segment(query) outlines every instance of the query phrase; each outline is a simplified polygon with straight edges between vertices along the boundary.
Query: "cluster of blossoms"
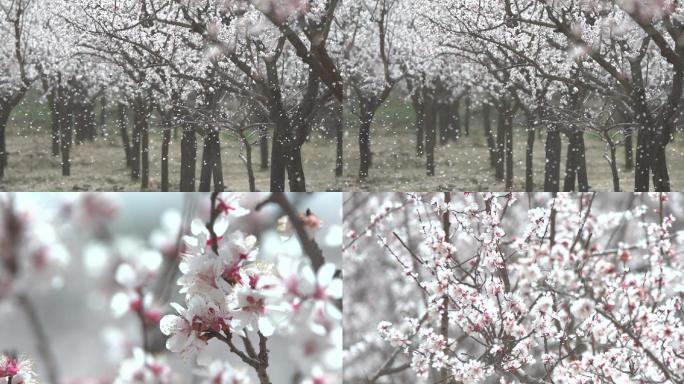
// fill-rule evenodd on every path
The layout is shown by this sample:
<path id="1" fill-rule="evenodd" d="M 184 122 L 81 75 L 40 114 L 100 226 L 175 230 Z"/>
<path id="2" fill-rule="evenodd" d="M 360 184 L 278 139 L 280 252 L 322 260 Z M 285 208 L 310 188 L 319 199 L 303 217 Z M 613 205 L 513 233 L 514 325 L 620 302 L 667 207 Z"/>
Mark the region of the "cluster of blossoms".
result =
<path id="1" fill-rule="evenodd" d="M 389 300 L 415 300 L 422 304 L 403 308 L 374 324 L 364 302 L 352 313 L 366 317 L 366 332 L 375 332 L 390 345 L 384 347 L 361 329 L 350 329 L 350 334 L 371 341 L 388 354 L 405 352 L 408 360 L 402 371 L 394 360 L 368 358 L 375 364 L 391 360 L 388 366 L 369 367 L 354 359 L 364 341 L 350 340 L 345 356 L 345 373 L 350 380 L 364 372 L 377 372 L 372 381 L 393 373 L 424 382 L 447 379 L 465 383 L 482 383 L 496 378 L 504 382 L 596 383 L 601 382 L 679 383 L 684 379 L 684 331 L 682 303 L 684 296 L 684 260 L 675 230 L 684 199 L 678 194 L 650 194 L 616 196 L 584 194 L 527 194 L 462 194 L 450 200 L 444 195 L 410 195 L 405 198 L 413 203 L 404 214 L 389 218 L 373 234 L 381 239 L 378 245 L 363 244 L 370 255 L 386 254 L 375 261 L 365 257 L 364 274 L 354 267 L 344 273 L 355 282 L 355 297 L 381 283 L 365 281 L 375 262 L 380 268 L 399 271 L 403 278 L 398 282 L 389 284 Z M 352 320 L 351 325 L 361 328 L 360 320 Z M 384 302 L 373 302 L 383 312 Z"/>
<path id="2" fill-rule="evenodd" d="M 341 313 L 336 302 L 342 297 L 342 280 L 335 277 L 336 267 L 327 262 L 314 272 L 311 262 L 303 257 L 280 256 L 274 261 L 260 255 L 256 237 L 237 230 L 229 230 L 228 216 L 239 216 L 249 212 L 239 206 L 239 201 L 230 194 L 223 194 L 216 202 L 212 230 L 198 218 L 191 223 L 191 235 L 183 237 L 185 246 L 180 265 L 181 277 L 177 280 L 186 305 L 171 303 L 177 313 L 165 316 L 160 321 L 161 332 L 169 336 L 166 347 L 187 357 L 197 357 L 200 362 L 208 361 L 205 350 L 210 339 L 216 338 L 229 344 L 233 351 L 232 336 L 237 335 L 247 339 L 256 332 L 263 343 L 269 336 L 278 335 L 292 338 L 291 343 L 300 371 L 304 377 L 328 377 L 327 372 L 341 370 Z M 247 379 L 241 372 L 210 364 L 211 372 L 222 372 L 218 376 L 222 382 L 240 382 Z M 309 218 L 305 222 L 311 228 L 317 219 Z M 230 376 L 232 381 L 224 377 Z"/>
<path id="3" fill-rule="evenodd" d="M 19 358 L 9 355 L 0 355 L 0 384 L 32 384 L 36 383 L 36 378 L 32 368 L 32 364 L 31 361 L 23 358 Z"/>

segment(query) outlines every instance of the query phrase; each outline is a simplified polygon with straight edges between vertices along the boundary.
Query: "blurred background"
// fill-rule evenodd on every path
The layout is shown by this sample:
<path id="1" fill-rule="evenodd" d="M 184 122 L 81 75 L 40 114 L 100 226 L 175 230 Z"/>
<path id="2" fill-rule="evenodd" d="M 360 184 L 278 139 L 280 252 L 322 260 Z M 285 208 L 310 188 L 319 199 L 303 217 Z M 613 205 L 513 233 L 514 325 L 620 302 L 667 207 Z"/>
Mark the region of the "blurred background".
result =
<path id="1" fill-rule="evenodd" d="M 179 219 L 186 228 L 192 218 L 199 218 L 206 222 L 209 215 L 210 195 L 197 193 L 101 193 L 86 195 L 75 193 L 18 193 L 1 197 L 6 200 L 12 200 L 16 210 L 26 212 L 30 218 L 50 223 L 39 227 L 38 235 L 48 227 L 56 234 L 46 235 L 49 241 L 66 251 L 60 253 L 60 268 L 47 276 L 30 277 L 18 289 L 23 289 L 33 304 L 55 357 L 62 383 L 108 383 L 115 377 L 122 359 L 129 356 L 133 347 L 142 345 L 141 320 L 131 313 L 116 318 L 111 307 L 111 298 L 120 288 L 113 279 L 116 253 L 127 253 L 126 258 L 137 257 L 135 253 L 152 250 L 165 240 L 172 241 L 178 236 L 173 233 Z M 314 234 L 326 260 L 341 266 L 342 218 L 342 193 L 293 193 L 286 196 L 299 213 L 309 210 L 322 220 L 322 228 Z M 34 335 L 27 314 L 11 297 L 3 296 L 0 289 L 0 352 L 12 351 L 31 358 L 40 377 L 39 382 L 46 383 L 44 363 L 39 357 L 40 342 Z M 302 255 L 297 236 L 284 238 L 276 231 L 277 221 L 283 214 L 278 206 L 269 203 L 258 211 L 254 211 L 243 217 L 231 219 L 231 228 L 239 228 L 258 237 L 260 245 L 259 259 L 272 260 L 279 254 Z M 275 383 L 291 382 L 296 370 L 287 341 L 276 335 L 268 339 L 271 352 L 269 372 Z M 192 372 L 196 369 L 195 362 L 182 360 L 178 355 L 165 350 L 163 337 L 157 328 L 148 338 L 152 346 L 171 363 L 172 368 L 183 376 L 185 382 L 192 382 Z M 227 352 L 227 347 L 213 340 L 209 344 L 211 356 L 224 357 L 239 366 L 245 364 Z M 268 193 L 246 193 L 240 201 L 245 208 L 251 209 L 268 197 Z M 171 286 L 169 301 L 184 304 L 184 298 L 177 293 L 177 263 L 172 264 L 175 274 L 169 281 Z M 167 303 L 159 308 L 162 316 L 173 312 Z M 0 286 L 7 277 L 0 274 Z"/>

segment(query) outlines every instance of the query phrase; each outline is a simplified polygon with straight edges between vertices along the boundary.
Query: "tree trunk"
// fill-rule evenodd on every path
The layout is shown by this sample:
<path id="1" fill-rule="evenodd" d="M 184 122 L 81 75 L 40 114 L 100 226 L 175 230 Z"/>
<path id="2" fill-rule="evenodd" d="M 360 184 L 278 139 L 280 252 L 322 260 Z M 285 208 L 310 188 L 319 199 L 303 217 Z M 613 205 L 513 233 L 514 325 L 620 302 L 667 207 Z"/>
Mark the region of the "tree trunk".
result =
<path id="1" fill-rule="evenodd" d="M 74 142 L 77 146 L 83 144 L 85 137 L 84 130 L 85 132 L 85 117 L 84 106 L 80 97 L 81 96 L 76 96 L 78 92 L 75 92 L 70 95 L 70 109 L 72 113 L 73 117 L 73 128 Z"/>
<path id="2" fill-rule="evenodd" d="M 7 161 L 6 136 L 6 130 L 7 124 L 9 119 L 10 109 L 7 105 L 3 104 L 0 114 L 0 179 L 4 178 L 4 171 L 7 166 Z"/>
<path id="3" fill-rule="evenodd" d="M 127 128 L 127 120 L 126 107 L 124 103 L 119 103 L 119 119 L 120 133 L 125 153 L 126 165 L 128 168 L 132 168 L 132 151 L 131 146 L 129 140 Z"/>
<path id="4" fill-rule="evenodd" d="M 133 159 L 133 171 L 132 175 L 134 179 L 140 178 L 141 182 L 141 189 L 144 190 L 149 187 L 149 147 L 148 116 L 146 101 L 141 97 L 136 97 L 134 104 L 134 116 Z"/>
<path id="5" fill-rule="evenodd" d="M 196 162 L 197 150 L 195 133 L 193 124 L 187 124 L 183 127 L 181 141 L 181 159 L 180 182 L 180 192 L 195 192 Z"/>
<path id="6" fill-rule="evenodd" d="M 290 160 L 287 165 L 288 178 L 289 182 L 290 192 L 306 192 L 306 182 L 303 167 L 301 152 L 301 147 L 302 146 L 298 145 L 291 146 Z"/>
<path id="7" fill-rule="evenodd" d="M 665 145 L 656 144 L 654 147 L 659 146 L 653 154 L 652 167 L 654 190 L 660 192 L 670 192 L 671 188 L 669 175 L 667 167 L 666 156 L 666 150 Z"/>
<path id="8" fill-rule="evenodd" d="M 545 146 L 545 172 L 544 191 L 549 192 L 559 192 L 560 176 L 561 146 L 561 140 L 560 133 L 556 127 L 550 127 L 548 130 Z"/>
<path id="9" fill-rule="evenodd" d="M 285 191 L 286 165 L 288 161 L 284 153 L 284 148 L 277 126 L 272 137 L 271 159 L 270 170 L 271 168 L 270 179 L 270 192 L 281 192 Z"/>
<path id="10" fill-rule="evenodd" d="M 565 192 L 575 191 L 575 184 L 577 165 L 576 156 L 576 152 L 574 135 L 570 133 L 566 154 L 566 162 L 564 183 L 563 190 Z"/>
<path id="11" fill-rule="evenodd" d="M 99 122 L 99 126 L 102 138 L 107 138 L 106 120 L 107 114 L 107 109 L 106 96 L 102 95 L 100 99 L 101 107 Z"/>
<path id="12" fill-rule="evenodd" d="M 495 177 L 497 181 L 503 181 L 505 177 L 505 154 L 506 140 L 505 136 L 506 126 L 506 119 L 504 109 L 502 106 L 498 110 L 497 130 L 496 139 L 497 161 L 495 171 Z"/>
<path id="13" fill-rule="evenodd" d="M 491 109 L 490 105 L 485 103 L 483 106 L 482 114 L 483 118 L 483 125 L 484 129 L 489 153 L 490 163 L 490 167 L 496 167 L 498 163 L 498 155 L 496 149 L 496 144 L 493 136 L 491 130 Z"/>
<path id="14" fill-rule="evenodd" d="M 72 142 L 72 134 L 71 115 L 70 106 L 72 104 L 67 101 L 68 95 L 65 95 L 64 89 L 60 86 L 59 95 L 59 99 L 62 101 L 59 103 L 60 111 L 60 140 L 62 160 L 61 163 L 63 176 L 70 176 L 70 150 Z"/>
<path id="15" fill-rule="evenodd" d="M 471 111 L 471 101 L 470 96 L 466 96 L 464 102 L 464 132 L 465 136 L 469 136 L 470 127 Z"/>
<path id="16" fill-rule="evenodd" d="M 141 144 L 141 127 L 140 116 L 141 112 L 139 110 L 140 107 L 136 101 L 133 106 L 133 121 L 131 160 L 131 178 L 134 180 L 138 180 L 140 177 L 140 166 Z"/>
<path id="17" fill-rule="evenodd" d="M 514 164 L 513 159 L 513 136 L 512 138 L 513 130 L 513 117 L 511 112 L 507 108 L 507 112 L 505 118 L 505 151 L 506 167 L 505 182 L 505 186 L 507 190 L 513 190 L 513 175 L 514 177 L 513 168 Z"/>
<path id="18" fill-rule="evenodd" d="M 268 164 L 268 155 L 269 157 L 268 148 L 268 141 L 267 128 L 263 127 L 259 129 L 260 135 L 259 145 L 260 149 L 260 170 L 267 170 L 269 165 Z"/>
<path id="19" fill-rule="evenodd" d="M 50 91 L 48 95 L 48 102 L 50 107 L 51 115 L 51 132 L 52 154 L 54 156 L 59 156 L 60 152 L 60 144 L 59 140 L 60 132 L 60 128 L 59 118 L 60 120 L 59 109 L 56 103 L 62 102 L 58 97 L 56 87 L 53 87 Z"/>
<path id="20" fill-rule="evenodd" d="M 633 129 L 628 127 L 625 131 L 624 145 L 625 147 L 625 162 L 627 170 L 631 170 L 634 168 L 633 149 Z"/>
<path id="21" fill-rule="evenodd" d="M 616 151 L 616 146 L 614 142 L 609 138 L 607 132 L 605 135 L 607 138 L 608 146 L 610 154 L 608 160 L 611 170 L 613 189 L 614 192 L 620 192 L 620 186 L 618 168 L 617 164 Z"/>
<path id="22" fill-rule="evenodd" d="M 362 106 L 359 133 L 359 149 L 360 155 L 359 178 L 360 180 L 364 180 L 368 177 L 371 164 L 371 160 L 372 156 L 370 144 L 370 129 L 374 114 L 373 107 L 365 105 L 367 106 Z"/>
<path id="23" fill-rule="evenodd" d="M 435 176 L 435 158 L 434 160 L 436 142 L 437 138 L 436 115 L 435 104 L 433 100 L 427 101 L 426 99 L 425 118 L 425 141 L 426 163 L 426 170 L 427 176 Z"/>
<path id="24" fill-rule="evenodd" d="M 416 153 L 418 157 L 422 156 L 424 151 L 424 136 L 425 104 L 423 99 L 419 92 L 421 91 L 416 91 L 412 96 L 412 101 L 416 116 L 415 122 L 416 134 Z"/>
<path id="25" fill-rule="evenodd" d="M 534 189 L 534 167 L 533 160 L 535 136 L 535 126 L 534 119 L 531 113 L 526 111 L 527 129 L 526 155 L 525 178 L 525 192 L 532 192 Z"/>
<path id="26" fill-rule="evenodd" d="M 213 167 L 211 164 L 213 147 L 210 142 L 211 138 L 209 134 L 205 134 L 203 141 L 203 151 L 201 165 L 200 175 L 199 192 L 211 192 L 211 175 Z"/>
<path id="27" fill-rule="evenodd" d="M 84 99 L 83 110 L 84 136 L 84 140 L 94 142 L 96 135 L 96 123 L 95 106 L 93 100 Z"/>
<path id="28" fill-rule="evenodd" d="M 462 123 L 461 125 L 460 108 L 460 99 L 457 99 L 453 104 L 452 109 L 453 107 L 453 112 L 451 115 L 451 138 L 456 141 L 460 138 L 461 134 L 461 129 Z"/>
<path id="29" fill-rule="evenodd" d="M 220 143 L 220 135 L 218 130 L 212 130 L 211 135 L 212 136 L 211 143 L 213 147 L 212 154 L 212 170 L 214 186 L 214 191 L 221 192 L 225 189 L 223 176 L 222 169 L 221 152 Z"/>
<path id="30" fill-rule="evenodd" d="M 436 103 L 436 112 L 438 116 L 439 137 L 439 141 L 440 145 L 445 145 L 449 139 L 454 138 L 455 134 L 453 129 L 455 128 L 453 124 L 455 119 L 457 119 L 457 111 L 450 111 L 450 107 L 449 104 L 443 103 Z M 456 117 L 453 117 L 455 113 Z"/>
<path id="31" fill-rule="evenodd" d="M 584 139 L 584 132 L 578 129 L 575 133 L 575 139 L 576 155 L 575 159 L 577 166 L 577 174 L 578 192 L 589 192 L 588 175 L 586 164 L 586 157 Z"/>
<path id="32" fill-rule="evenodd" d="M 336 148 L 336 157 L 335 174 L 338 178 L 343 175 L 344 165 L 343 157 L 344 145 L 344 125 L 343 108 L 343 104 L 338 101 L 335 105 L 335 122 Z"/>
<path id="33" fill-rule="evenodd" d="M 149 128 L 147 118 L 147 114 L 144 108 L 143 110 L 143 114 L 141 117 L 141 182 L 141 190 L 147 190 L 149 186 Z"/>
<path id="34" fill-rule="evenodd" d="M 637 136 L 635 172 L 635 192 L 648 192 L 650 187 L 649 185 L 650 171 L 653 162 L 655 137 L 654 136 L 655 128 L 652 117 L 649 110 L 646 102 L 647 98 L 644 83 L 642 69 L 639 61 L 633 60 L 629 62 L 632 75 L 633 87 L 632 85 L 631 99 L 632 103 L 631 107 L 634 118 L 639 125 L 639 131 Z"/>
<path id="35" fill-rule="evenodd" d="M 245 148 L 245 164 L 248 176 L 249 191 L 254 192 L 256 191 L 254 171 L 252 161 L 252 147 L 248 140 L 241 134 L 240 137 Z"/>
<path id="36" fill-rule="evenodd" d="M 651 163 L 651 152 L 649 146 L 651 139 L 650 135 L 647 130 L 642 127 L 639 131 L 637 137 L 635 171 L 635 192 L 648 192 L 650 187 L 649 182 Z"/>
<path id="37" fill-rule="evenodd" d="M 170 187 L 169 176 L 169 147 L 171 139 L 171 130 L 172 120 L 174 116 L 175 106 L 172 111 L 166 112 L 164 117 L 162 131 L 161 165 L 161 192 L 168 192 Z"/>

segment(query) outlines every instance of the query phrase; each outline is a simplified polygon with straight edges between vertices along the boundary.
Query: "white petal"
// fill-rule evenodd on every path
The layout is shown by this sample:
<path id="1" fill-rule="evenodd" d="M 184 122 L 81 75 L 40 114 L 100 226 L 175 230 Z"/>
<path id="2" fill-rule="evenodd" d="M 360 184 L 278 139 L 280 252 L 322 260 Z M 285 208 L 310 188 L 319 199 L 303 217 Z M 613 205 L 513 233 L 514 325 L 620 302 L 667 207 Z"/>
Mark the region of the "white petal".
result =
<path id="1" fill-rule="evenodd" d="M 342 353 L 341 349 L 331 349 L 324 353 L 323 360 L 324 364 L 328 369 L 333 370 L 337 370 L 341 369 L 342 365 Z"/>
<path id="2" fill-rule="evenodd" d="M 234 206 L 234 210 L 230 212 L 230 215 L 236 217 L 240 217 L 245 215 L 249 213 L 250 211 L 240 206 Z"/>
<path id="3" fill-rule="evenodd" d="M 163 334 L 168 336 L 176 332 L 181 329 L 184 321 L 183 319 L 175 315 L 165 315 L 160 321 L 160 329 Z"/>
<path id="4" fill-rule="evenodd" d="M 205 224 L 199 219 L 194 219 L 191 223 L 191 233 L 195 235 L 203 234 L 203 233 L 207 231 Z"/>
<path id="5" fill-rule="evenodd" d="M 183 236 L 183 240 L 187 246 L 188 245 L 190 248 L 194 248 L 198 246 L 198 240 L 196 237 L 192 236 L 186 236 Z"/>
<path id="6" fill-rule="evenodd" d="M 325 291 L 327 296 L 332 298 L 334 299 L 338 299 L 342 298 L 343 294 L 343 283 L 341 279 L 334 279 L 327 287 Z"/>
<path id="7" fill-rule="evenodd" d="M 336 268 L 334 264 L 330 263 L 326 263 L 321 266 L 317 273 L 317 281 L 319 285 L 324 287 L 331 283 L 333 279 L 335 272 Z"/>
<path id="8" fill-rule="evenodd" d="M 271 322 L 267 317 L 261 316 L 258 321 L 259 329 L 259 330 L 264 336 L 268 337 L 272 335 L 274 333 L 275 329 L 274 325 Z"/>
<path id="9" fill-rule="evenodd" d="M 189 341 L 188 336 L 182 333 L 178 333 L 171 336 L 167 339 L 166 343 L 166 347 L 169 351 L 174 352 L 181 352 L 188 344 Z"/>
<path id="10" fill-rule="evenodd" d="M 214 231 L 217 236 L 221 236 L 225 233 L 229 226 L 229 221 L 226 217 L 222 216 L 218 216 L 216 220 L 213 227 Z"/>
<path id="11" fill-rule="evenodd" d="M 301 278 L 306 282 L 312 285 L 315 285 L 316 281 L 316 276 L 313 271 L 313 270 L 310 265 L 307 265 L 302 269 L 301 274 Z"/>

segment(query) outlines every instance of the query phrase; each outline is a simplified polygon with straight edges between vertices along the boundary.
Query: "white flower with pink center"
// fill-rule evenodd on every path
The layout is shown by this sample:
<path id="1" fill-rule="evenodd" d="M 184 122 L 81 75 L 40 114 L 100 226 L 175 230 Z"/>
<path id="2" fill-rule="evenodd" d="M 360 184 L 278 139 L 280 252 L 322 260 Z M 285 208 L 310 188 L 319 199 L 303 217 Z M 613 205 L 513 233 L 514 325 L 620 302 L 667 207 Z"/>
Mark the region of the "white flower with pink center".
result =
<path id="1" fill-rule="evenodd" d="M 218 212 L 225 216 L 234 217 L 241 217 L 251 212 L 241 206 L 241 202 L 245 195 L 242 193 L 222 193 L 217 197 L 216 202 L 216 208 Z"/>
<path id="2" fill-rule="evenodd" d="M 227 327 L 230 317 L 221 308 L 207 301 L 199 295 L 195 295 L 190 298 L 187 309 L 175 303 L 170 304 L 177 310 L 178 315 L 167 315 L 162 318 L 160 322 L 160 328 L 162 333 L 170 337 L 167 339 L 166 348 L 173 352 L 179 352 L 186 356 L 192 356 L 203 351 L 207 343 L 207 337 L 203 333 L 212 332 L 219 332 Z"/>
<path id="3" fill-rule="evenodd" d="M 36 376 L 33 370 L 32 363 L 30 360 L 23 358 L 18 358 L 8 355 L 0 355 L 0 383 L 25 384 L 36 384 Z"/>
<path id="4" fill-rule="evenodd" d="M 179 266 L 182 276 L 178 279 L 178 283 L 181 287 L 180 292 L 186 295 L 186 300 L 195 295 L 201 295 L 208 297 L 217 302 L 224 301 L 225 296 L 233 289 L 224 277 L 225 272 L 224 265 L 221 260 L 210 254 L 204 253 L 191 255 L 186 256 Z"/>
<path id="5" fill-rule="evenodd" d="M 237 330 L 246 329 L 250 331 L 255 331 L 257 330 L 267 337 L 273 334 L 276 329 L 284 325 L 287 317 L 286 311 L 281 303 L 282 291 L 279 280 L 273 276 L 267 275 L 242 275 L 242 283 L 235 287 L 235 295 L 231 313 L 235 316 L 230 326 Z"/>

